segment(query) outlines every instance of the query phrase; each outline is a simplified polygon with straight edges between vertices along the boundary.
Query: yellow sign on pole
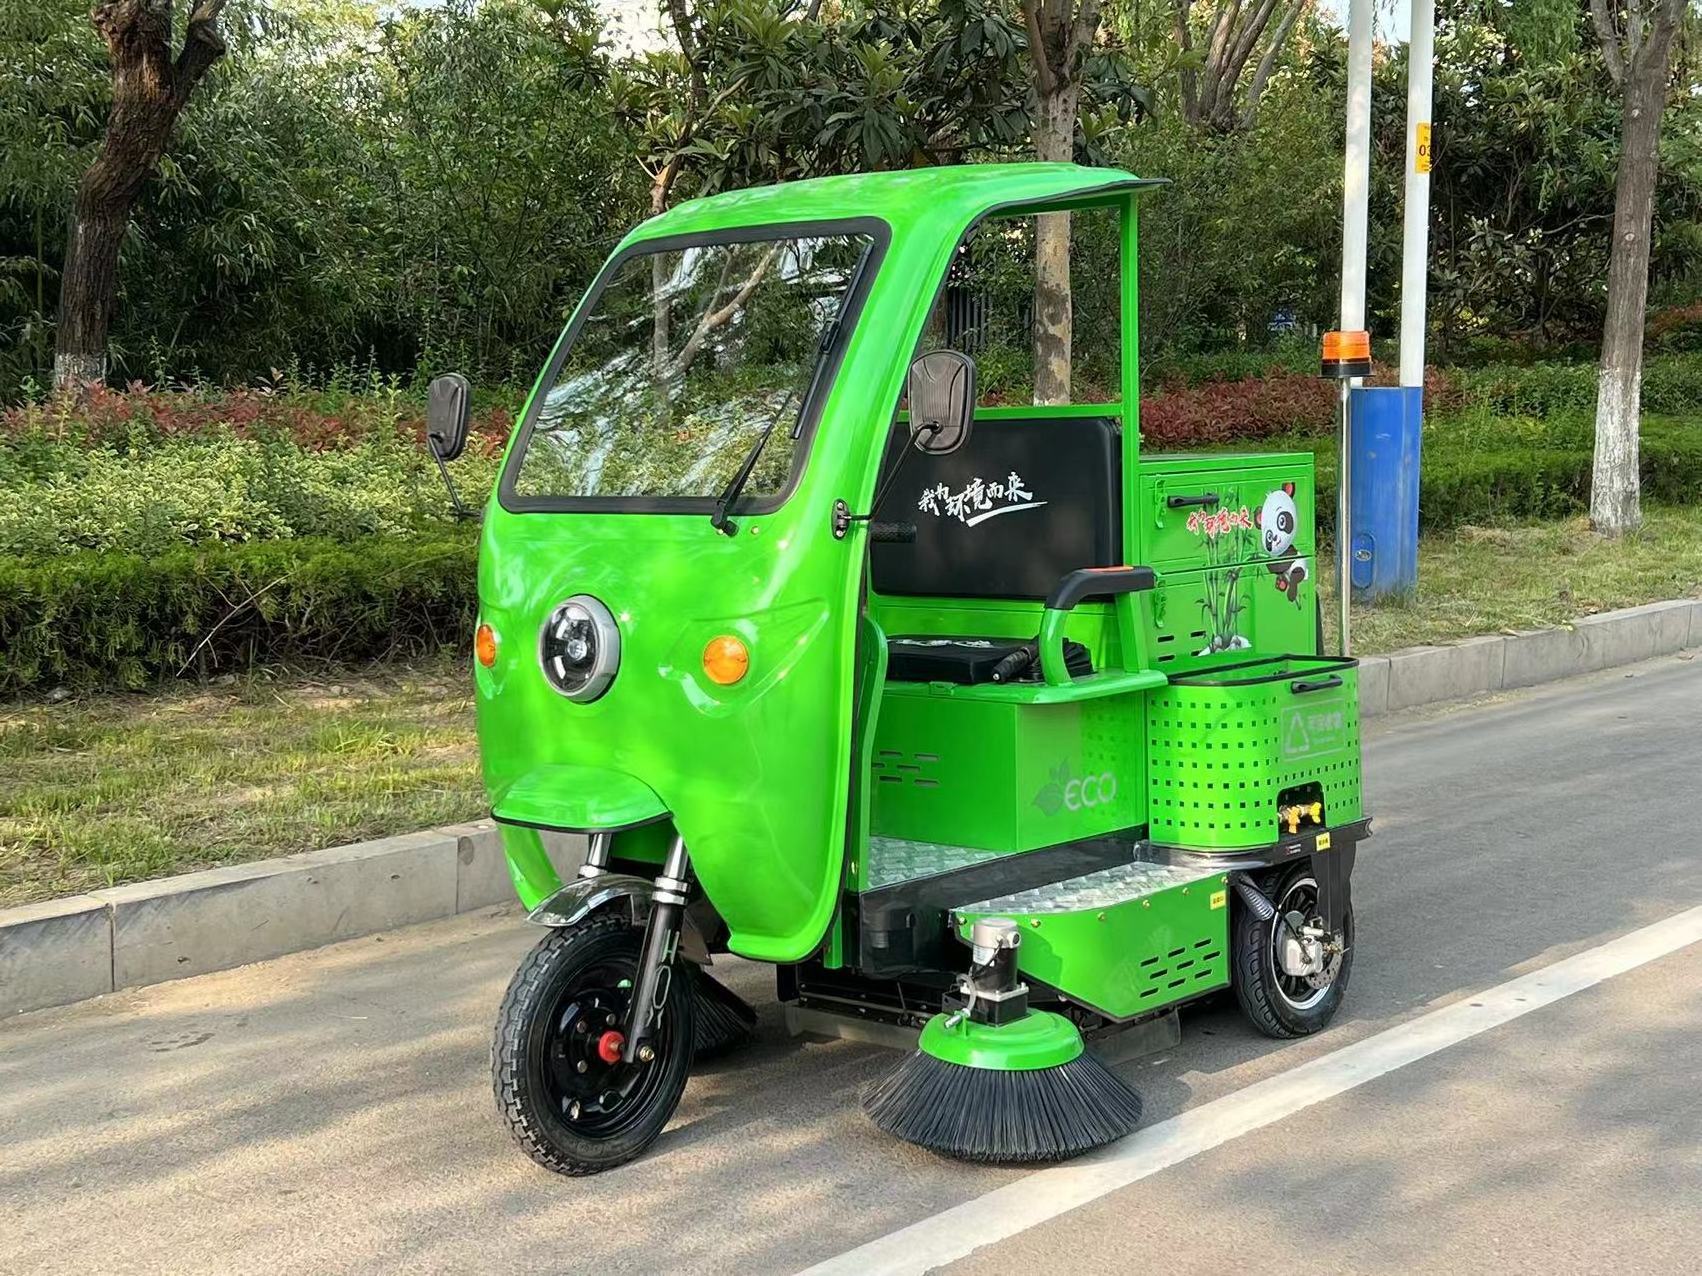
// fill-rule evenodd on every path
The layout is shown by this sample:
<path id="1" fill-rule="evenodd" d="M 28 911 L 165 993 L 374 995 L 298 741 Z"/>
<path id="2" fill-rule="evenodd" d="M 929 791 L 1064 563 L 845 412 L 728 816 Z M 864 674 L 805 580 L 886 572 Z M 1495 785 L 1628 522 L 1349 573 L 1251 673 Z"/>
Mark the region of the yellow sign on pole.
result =
<path id="1" fill-rule="evenodd" d="M 1431 126 L 1430 122 L 1418 122 L 1415 127 L 1415 136 L 1414 168 L 1417 173 L 1429 173 L 1432 167 Z"/>

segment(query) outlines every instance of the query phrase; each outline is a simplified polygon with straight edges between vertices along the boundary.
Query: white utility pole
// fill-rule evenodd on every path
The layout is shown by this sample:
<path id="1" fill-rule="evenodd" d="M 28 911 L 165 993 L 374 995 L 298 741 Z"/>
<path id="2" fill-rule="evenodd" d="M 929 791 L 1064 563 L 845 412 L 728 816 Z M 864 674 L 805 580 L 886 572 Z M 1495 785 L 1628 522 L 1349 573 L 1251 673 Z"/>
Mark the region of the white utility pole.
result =
<path id="1" fill-rule="evenodd" d="M 1340 329 L 1345 332 L 1365 330 L 1366 259 L 1367 251 L 1372 70 L 1373 0 L 1351 0 L 1348 25 L 1347 99 L 1343 207 L 1342 285 L 1340 311 Z"/>
<path id="2" fill-rule="evenodd" d="M 1407 125 L 1400 330 L 1400 384 L 1406 387 L 1423 387 L 1426 323 L 1429 194 L 1432 153 L 1431 124 L 1434 26 L 1434 0 L 1411 0 L 1408 57 Z"/>
<path id="3" fill-rule="evenodd" d="M 1342 286 L 1340 304 L 1340 330 L 1345 333 L 1366 330 L 1365 298 L 1366 294 L 1372 68 L 1373 0 L 1351 0 L 1348 27 L 1347 99 L 1343 199 Z M 1351 383 L 1344 378 L 1340 384 L 1336 536 L 1339 645 L 1342 656 L 1351 654 L 1350 613 L 1351 587 L 1351 460 L 1350 413 Z"/>

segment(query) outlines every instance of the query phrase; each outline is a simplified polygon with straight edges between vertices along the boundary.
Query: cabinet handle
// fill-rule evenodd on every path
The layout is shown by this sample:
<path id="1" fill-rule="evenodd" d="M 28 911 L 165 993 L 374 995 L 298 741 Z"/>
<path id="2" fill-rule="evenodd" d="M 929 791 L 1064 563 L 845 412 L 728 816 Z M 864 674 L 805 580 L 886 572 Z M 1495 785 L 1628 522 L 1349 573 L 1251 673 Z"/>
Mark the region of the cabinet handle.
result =
<path id="1" fill-rule="evenodd" d="M 1207 492 L 1195 495 L 1172 495 L 1167 498 L 1167 506 L 1172 509 L 1176 509 L 1194 506 L 1214 506 L 1220 503 L 1219 493 L 1213 492 Z"/>

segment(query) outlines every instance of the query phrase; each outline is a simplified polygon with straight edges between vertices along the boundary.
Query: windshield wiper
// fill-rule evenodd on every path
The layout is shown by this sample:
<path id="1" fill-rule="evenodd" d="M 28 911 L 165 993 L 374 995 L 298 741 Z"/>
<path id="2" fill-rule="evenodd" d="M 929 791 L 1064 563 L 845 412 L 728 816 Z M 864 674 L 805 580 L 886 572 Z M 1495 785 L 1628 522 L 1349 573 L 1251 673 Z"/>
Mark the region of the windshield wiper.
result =
<path id="1" fill-rule="evenodd" d="M 730 536 L 738 530 L 729 517 L 730 510 L 744 489 L 778 423 L 797 394 L 798 386 L 795 382 L 754 443 L 739 468 L 717 499 L 711 518 L 712 529 Z M 810 393 L 812 397 L 825 363 L 825 354 L 832 347 L 840 325 L 836 318 L 824 331 L 810 375 Z M 801 432 L 803 420 L 801 412 L 792 433 L 795 440 Z"/>
<path id="2" fill-rule="evenodd" d="M 711 518 L 712 529 L 730 536 L 738 530 L 727 515 L 748 481 L 775 427 L 796 392 L 794 387 L 771 418 L 751 447 L 738 470 L 717 499 Z"/>

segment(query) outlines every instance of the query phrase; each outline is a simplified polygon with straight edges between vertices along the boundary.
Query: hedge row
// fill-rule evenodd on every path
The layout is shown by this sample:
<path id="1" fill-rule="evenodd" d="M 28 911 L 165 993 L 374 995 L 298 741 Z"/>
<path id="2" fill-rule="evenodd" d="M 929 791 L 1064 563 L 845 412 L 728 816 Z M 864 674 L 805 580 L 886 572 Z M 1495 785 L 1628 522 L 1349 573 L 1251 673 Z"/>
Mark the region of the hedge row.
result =
<path id="1" fill-rule="evenodd" d="M 163 677 L 236 671 L 270 663 L 418 656 L 466 642 L 476 618 L 476 539 L 463 531 L 412 540 L 372 538 L 346 544 L 312 539 L 212 546 L 155 556 L 86 552 L 42 560 L 0 562 L 0 695 L 53 687 L 136 687 Z"/>
<path id="2" fill-rule="evenodd" d="M 1502 442 L 1499 446 L 1475 447 L 1426 435 L 1420 482 L 1420 526 L 1427 533 L 1470 524 L 1489 524 L 1507 520 L 1572 517 L 1588 512 L 1594 454 L 1587 439 L 1564 446 L 1525 448 Z M 1641 496 L 1646 503 L 1678 505 L 1702 503 L 1702 432 L 1651 428 L 1640 441 Z M 1336 465 L 1333 440 L 1305 440 L 1317 461 L 1317 516 L 1320 527 L 1333 527 Z"/>

